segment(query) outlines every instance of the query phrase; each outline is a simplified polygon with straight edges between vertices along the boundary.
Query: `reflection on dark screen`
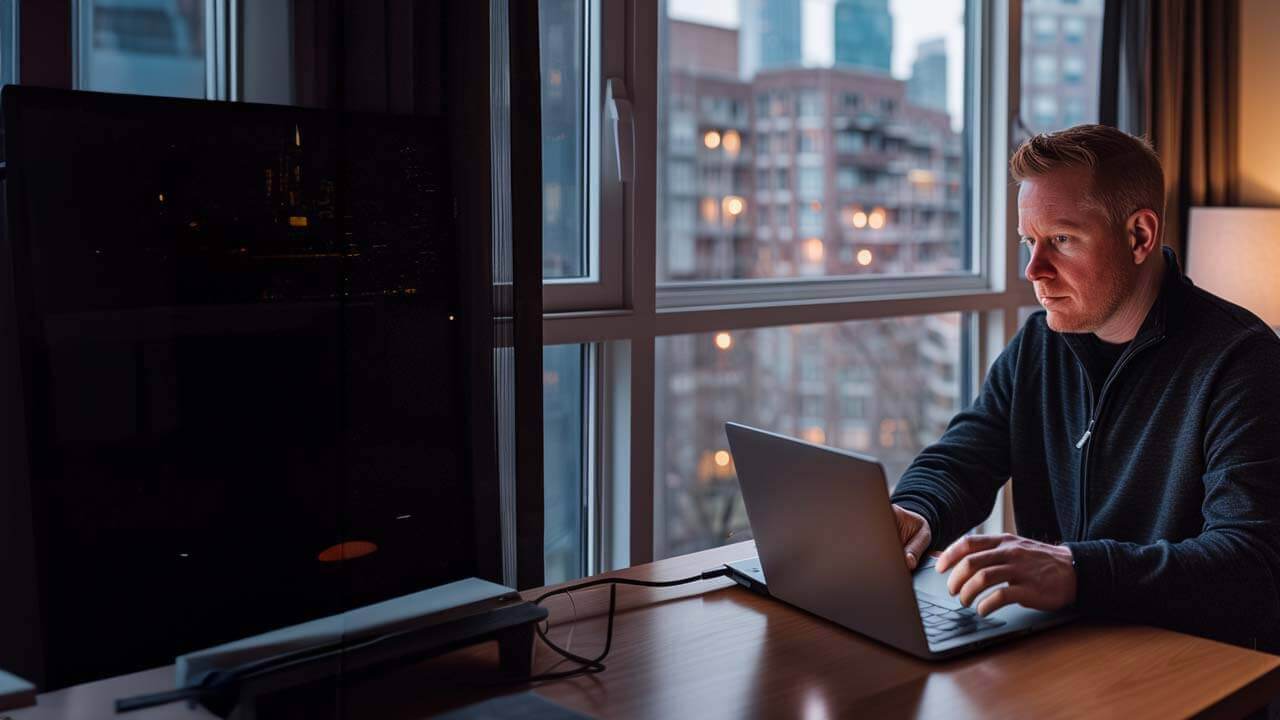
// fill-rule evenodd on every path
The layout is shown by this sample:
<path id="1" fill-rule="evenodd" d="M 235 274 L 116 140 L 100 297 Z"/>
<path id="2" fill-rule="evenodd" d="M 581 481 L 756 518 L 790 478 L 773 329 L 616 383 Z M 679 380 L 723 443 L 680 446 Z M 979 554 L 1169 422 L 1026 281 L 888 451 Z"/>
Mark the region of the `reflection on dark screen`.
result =
<path id="1" fill-rule="evenodd" d="M 347 115 L 287 108 L 8 88 L 4 96 L 10 172 L 9 207 L 19 326 L 31 360 L 22 379 L 29 392 L 31 477 L 50 687 L 168 663 L 178 654 L 474 574 L 466 451 L 459 256 L 454 241 L 441 128 L 433 118 Z M 340 563 L 321 561 L 323 552 L 357 540 L 377 550 Z"/>

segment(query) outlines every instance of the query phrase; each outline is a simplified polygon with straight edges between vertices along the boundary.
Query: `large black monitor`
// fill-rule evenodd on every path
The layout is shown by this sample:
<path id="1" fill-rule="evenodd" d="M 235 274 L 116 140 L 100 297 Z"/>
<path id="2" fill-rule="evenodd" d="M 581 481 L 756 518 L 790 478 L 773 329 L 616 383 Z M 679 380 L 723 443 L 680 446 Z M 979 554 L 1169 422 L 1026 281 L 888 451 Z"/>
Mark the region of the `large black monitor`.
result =
<path id="1" fill-rule="evenodd" d="M 475 574 L 466 394 L 475 381 L 464 345 L 463 305 L 464 265 L 455 235 L 442 123 L 430 117 L 396 117 L 8 86 L 3 90 L 7 214 L 0 254 L 0 360 L 0 472 L 0 665 L 53 687 L 168 663 L 181 653 Z"/>

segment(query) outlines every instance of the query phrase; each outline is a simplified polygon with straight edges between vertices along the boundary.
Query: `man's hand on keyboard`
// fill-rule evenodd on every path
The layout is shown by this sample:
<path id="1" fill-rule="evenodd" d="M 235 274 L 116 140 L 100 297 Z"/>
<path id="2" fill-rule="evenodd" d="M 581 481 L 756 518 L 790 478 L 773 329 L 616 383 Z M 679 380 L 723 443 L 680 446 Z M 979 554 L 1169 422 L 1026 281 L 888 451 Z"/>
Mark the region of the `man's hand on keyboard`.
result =
<path id="1" fill-rule="evenodd" d="M 900 538 L 904 548 L 908 568 L 914 570 L 932 542 L 931 530 L 927 521 L 920 515 L 896 505 L 892 506 Z"/>
<path id="2" fill-rule="evenodd" d="M 996 535 L 969 535 L 956 540 L 939 557 L 936 568 L 939 572 L 952 571 L 947 582 L 949 591 L 967 607 L 985 590 L 1002 583 L 1009 583 L 1004 587 L 997 588 L 981 601 L 976 609 L 979 614 L 985 616 L 1010 603 L 1017 603 L 1029 608 L 1041 610 L 1057 610 L 1073 603 L 1076 597 L 1077 581 L 1071 551 L 1065 546 L 1047 544 L 1010 534 Z"/>

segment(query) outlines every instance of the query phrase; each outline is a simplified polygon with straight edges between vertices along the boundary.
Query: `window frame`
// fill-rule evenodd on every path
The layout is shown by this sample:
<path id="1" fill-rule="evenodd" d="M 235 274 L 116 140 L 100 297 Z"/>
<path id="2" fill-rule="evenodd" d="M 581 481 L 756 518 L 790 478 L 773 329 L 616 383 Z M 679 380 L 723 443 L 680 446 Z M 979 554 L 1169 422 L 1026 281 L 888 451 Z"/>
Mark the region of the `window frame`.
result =
<path id="1" fill-rule="evenodd" d="M 967 20 L 966 120 L 968 124 L 972 273 L 898 278 L 813 278 L 719 281 L 659 285 L 657 281 L 658 133 L 662 132 L 658 59 L 663 5 L 626 0 L 624 28 L 605 23 L 601 44 L 628 48 L 625 80 L 632 93 L 636 143 L 634 181 L 615 188 L 603 177 L 600 193 L 621 190 L 625 207 L 622 240 L 626 294 L 622 303 L 544 313 L 544 343 L 594 342 L 593 448 L 589 491 L 594 506 L 588 573 L 653 561 L 659 510 L 655 505 L 656 461 L 655 345 L 661 336 L 814 323 L 826 323 L 950 312 L 965 312 L 972 320 L 966 374 L 969 388 L 980 388 L 986 369 L 1016 332 L 1018 308 L 1037 304 L 1030 284 L 1021 281 L 1016 230 L 1016 201 L 1007 172 L 1007 158 L 1020 99 L 1021 0 L 972 1 Z M 1004 492 L 984 527 L 995 530 L 1012 529 L 1010 497 Z M 638 58 L 654 61 L 645 67 Z"/>
<path id="2" fill-rule="evenodd" d="M 615 149 L 605 99 L 609 78 L 625 78 L 627 70 L 626 18 L 622 4 L 597 0 L 583 0 L 585 29 L 588 40 L 584 45 L 583 65 L 587 89 L 583 106 L 584 148 L 582 174 L 585 184 L 582 220 L 587 267 L 586 276 L 567 278 L 543 278 L 543 303 L 545 312 L 570 312 L 602 307 L 615 308 L 624 305 L 624 256 L 623 183 L 618 180 Z"/>

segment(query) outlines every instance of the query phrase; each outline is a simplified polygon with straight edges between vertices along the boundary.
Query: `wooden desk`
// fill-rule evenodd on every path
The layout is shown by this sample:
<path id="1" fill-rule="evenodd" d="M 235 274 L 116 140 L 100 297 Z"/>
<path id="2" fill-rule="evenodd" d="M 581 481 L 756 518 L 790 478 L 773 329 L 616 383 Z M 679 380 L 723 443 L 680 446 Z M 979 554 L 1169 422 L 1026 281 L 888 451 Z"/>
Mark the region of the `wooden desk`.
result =
<path id="1" fill-rule="evenodd" d="M 603 718 L 885 717 L 994 718 L 1098 718 L 1241 717 L 1280 694 L 1280 657 L 1154 628 L 1076 623 L 1008 643 L 967 658 L 940 663 L 923 662 L 781 603 L 759 597 L 723 578 L 667 589 L 619 587 L 613 647 L 604 673 L 541 684 L 535 691 L 568 707 Z M 527 689 L 525 685 L 477 689 L 472 678 L 496 664 L 496 645 L 465 650 L 359 683 L 348 689 L 334 718 L 417 718 L 503 692 Z M 11 714 L 14 719 L 106 717 L 115 697 L 170 688 L 173 674 L 171 666 L 40 695 L 40 706 Z M 750 542 L 728 546 L 608 574 L 658 580 L 682 578 L 755 553 Z M 602 647 L 609 590 L 604 588 L 575 593 L 576 613 L 572 650 L 592 656 Z M 563 645 L 569 633 L 570 604 L 562 597 L 548 601 L 553 624 L 552 638 Z M 176 705 L 121 717 L 213 717 L 205 712 Z M 551 668 L 558 656 L 539 645 L 534 663 L 537 672 Z"/>

